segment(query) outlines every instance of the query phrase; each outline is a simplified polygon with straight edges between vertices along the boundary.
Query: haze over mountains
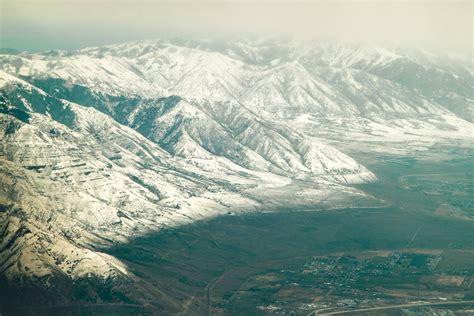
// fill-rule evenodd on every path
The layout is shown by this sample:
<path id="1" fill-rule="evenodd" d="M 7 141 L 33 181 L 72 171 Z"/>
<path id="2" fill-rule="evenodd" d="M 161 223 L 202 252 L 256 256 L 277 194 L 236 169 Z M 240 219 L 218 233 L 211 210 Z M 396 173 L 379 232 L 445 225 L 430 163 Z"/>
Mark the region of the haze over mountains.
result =
<path id="1" fill-rule="evenodd" d="M 132 237 L 222 214 L 275 209 L 283 205 L 324 207 L 351 206 L 355 201 L 379 203 L 351 184 L 377 181 L 373 173 L 341 150 L 347 146 L 333 147 L 353 137 L 355 142 L 375 138 L 383 142 L 394 136 L 397 141 L 421 140 L 435 136 L 446 141 L 471 141 L 474 103 L 472 63 L 413 49 L 334 43 L 299 44 L 274 40 L 257 41 L 243 40 L 224 42 L 218 41 L 152 40 L 71 51 L 51 51 L 40 54 L 0 54 L 0 108 L 1 134 L 0 213 L 2 217 L 0 271 L 13 284 L 17 281 L 46 284 L 60 278 L 80 280 L 89 278 L 131 280 L 135 278 L 121 262 L 101 252 L 99 248 L 125 242 Z"/>

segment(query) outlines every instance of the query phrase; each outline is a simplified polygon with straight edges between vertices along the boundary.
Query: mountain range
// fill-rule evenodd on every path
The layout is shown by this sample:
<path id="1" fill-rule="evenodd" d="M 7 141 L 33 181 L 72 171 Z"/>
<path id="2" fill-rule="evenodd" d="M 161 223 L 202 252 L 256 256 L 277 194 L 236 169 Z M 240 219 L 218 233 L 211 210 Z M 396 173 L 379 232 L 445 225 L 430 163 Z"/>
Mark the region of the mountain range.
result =
<path id="1" fill-rule="evenodd" d="M 352 184 L 376 181 L 376 176 L 352 157 L 346 147 L 337 145 L 351 139 L 355 142 L 377 137 L 384 142 L 395 135 L 403 141 L 437 136 L 447 140 L 471 140 L 474 102 L 472 62 L 415 49 L 342 43 L 300 43 L 277 40 L 196 41 L 175 39 L 143 41 L 71 51 L 50 51 L 38 54 L 16 53 L 0 54 L 0 171 L 0 236 L 0 272 L 9 285 L 47 286 L 63 282 L 98 279 L 124 284 L 136 279 L 120 261 L 99 249 L 126 242 L 130 238 L 220 215 L 309 205 L 327 208 L 352 205 L 356 199 L 362 203 L 380 203 Z M 67 295 L 58 295 L 58 302 L 67 302 Z"/>

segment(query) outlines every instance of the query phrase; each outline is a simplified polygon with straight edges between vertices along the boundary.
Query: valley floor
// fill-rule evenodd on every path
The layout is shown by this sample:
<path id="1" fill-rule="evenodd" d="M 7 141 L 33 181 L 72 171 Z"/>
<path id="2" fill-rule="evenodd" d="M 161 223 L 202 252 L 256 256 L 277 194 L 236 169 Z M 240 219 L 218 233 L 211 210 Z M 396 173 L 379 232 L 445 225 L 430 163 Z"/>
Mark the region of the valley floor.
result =
<path id="1" fill-rule="evenodd" d="M 79 302 L 76 306 L 35 307 L 14 309 L 15 313 L 60 314 L 143 314 L 220 315 L 225 314 L 248 315 L 292 313 L 300 315 L 376 314 L 382 310 L 389 315 L 432 314 L 450 311 L 459 314 L 473 312 L 474 286 L 473 180 L 472 151 L 461 148 L 450 148 L 448 153 L 435 147 L 421 156 L 395 156 L 361 153 L 358 159 L 377 175 L 379 182 L 357 187 L 385 201 L 384 205 L 328 210 L 291 208 L 270 213 L 250 213 L 237 216 L 231 214 L 136 239 L 128 244 L 102 250 L 125 263 L 134 276 L 134 281 L 108 290 L 124 292 L 124 299 L 109 304 L 105 293 L 100 304 L 87 303 L 87 286 L 75 291 Z"/>

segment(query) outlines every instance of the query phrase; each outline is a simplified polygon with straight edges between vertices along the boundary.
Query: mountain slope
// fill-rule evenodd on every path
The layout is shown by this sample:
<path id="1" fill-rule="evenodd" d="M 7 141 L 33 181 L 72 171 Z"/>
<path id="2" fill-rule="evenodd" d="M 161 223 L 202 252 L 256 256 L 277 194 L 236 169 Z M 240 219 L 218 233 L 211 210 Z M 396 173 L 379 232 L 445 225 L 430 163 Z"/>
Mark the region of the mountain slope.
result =
<path id="1" fill-rule="evenodd" d="M 258 116 L 243 105 L 236 102 L 217 102 L 203 103 L 181 100 L 169 108 L 159 110 L 154 106 L 143 105 L 136 108 L 130 115 L 130 126 L 135 127 L 144 135 L 159 144 L 172 154 L 188 158 L 203 158 L 210 159 L 215 155 L 227 158 L 236 164 L 248 169 L 259 171 L 268 171 L 288 176 L 293 174 L 297 177 L 336 174 L 342 178 L 346 174 L 359 175 L 362 180 L 370 180 L 373 176 L 363 167 L 350 158 L 334 149 L 324 145 L 317 141 L 308 139 L 279 122 L 272 122 Z M 146 118 L 146 125 L 142 120 Z"/>
<path id="2" fill-rule="evenodd" d="M 375 178 L 365 168 L 345 155 L 324 145 L 316 139 L 311 140 L 293 130 L 276 118 L 262 112 L 258 114 L 249 108 L 266 108 L 266 103 L 276 107 L 281 105 L 271 102 L 266 95 L 267 90 L 251 90 L 244 98 L 244 103 L 237 102 L 234 96 L 240 93 L 235 89 L 225 87 L 218 82 L 229 82 L 226 77 L 220 78 L 218 72 L 225 73 L 224 68 L 213 67 L 205 63 L 196 70 L 197 78 L 193 74 L 181 80 L 206 84 L 206 80 L 201 81 L 203 69 L 215 79 L 219 87 L 188 85 L 193 90 L 179 89 L 185 97 L 173 97 L 155 99 L 97 94 L 93 89 L 76 85 L 72 87 L 73 92 L 64 87 L 65 81 L 29 78 L 29 80 L 57 96 L 92 106 L 112 116 L 118 121 L 137 129 L 141 134 L 155 142 L 170 153 L 181 157 L 211 160 L 216 156 L 224 157 L 239 166 L 258 171 L 268 171 L 297 177 L 331 175 L 338 181 L 346 182 L 350 178 L 343 175 L 350 175 L 351 181 L 367 181 Z M 288 102 L 299 101 L 303 98 L 307 98 L 308 102 L 300 105 L 300 111 L 311 109 L 320 113 L 337 104 L 338 100 L 346 100 L 333 91 L 314 79 L 299 64 L 291 64 L 280 68 L 277 74 L 270 70 L 269 75 L 257 80 L 264 86 L 270 84 L 275 86 L 275 91 L 283 91 L 290 82 L 297 78 L 296 85 L 289 95 Z M 350 105 L 347 101 L 347 107 L 339 106 L 340 112 L 345 112 Z M 283 77 L 287 81 L 281 86 L 276 86 Z M 198 57 L 198 62 L 203 62 L 201 53 Z"/>
<path id="3" fill-rule="evenodd" d="M 160 96 L 178 95 L 188 100 L 207 101 L 237 101 L 251 107 L 255 106 L 287 117 L 312 112 L 327 115 L 347 115 L 355 117 L 378 114 L 377 108 L 399 115 L 413 116 L 415 112 L 423 112 L 427 106 L 434 110 L 432 114 L 438 114 L 442 109 L 471 122 L 474 100 L 472 90 L 473 70 L 470 62 L 403 47 L 377 47 L 356 44 L 330 43 L 301 44 L 276 40 L 256 41 L 241 40 L 224 42 L 201 41 L 157 40 L 128 43 L 80 50 L 75 52 L 51 52 L 47 54 L 0 55 L 0 65 L 3 70 L 30 80 L 65 80 L 56 83 L 47 91 L 52 94 L 56 88 L 62 89 L 73 84 L 88 89 L 93 93 L 118 97 L 156 98 Z M 366 99 L 351 98 L 348 87 L 363 87 L 357 91 L 372 94 L 377 91 L 390 95 L 390 99 L 384 97 L 377 100 L 368 109 Z M 413 96 L 420 101 L 415 104 L 408 104 L 406 96 Z M 113 105 L 109 105 L 108 110 L 112 111 Z M 407 113 L 406 104 L 411 108 Z"/>
<path id="4" fill-rule="evenodd" d="M 14 283 L 23 277 L 35 284 L 35 279 L 41 280 L 40 284 L 66 277 L 79 280 L 92 277 L 104 280 L 129 279 L 126 267 L 112 257 L 98 252 L 97 248 L 128 240 L 132 236 L 152 230 L 157 230 L 211 216 L 231 207 L 234 212 L 240 207 L 251 208 L 256 205 L 254 201 L 232 192 L 239 184 L 230 184 L 226 179 L 232 179 L 232 175 L 213 174 L 212 179 L 203 171 L 176 160 L 159 147 L 130 128 L 121 125 L 96 110 L 53 98 L 42 91 L 22 81 L 3 74 L 1 79 L 2 93 L 0 108 L 1 144 L 0 199 L 3 215 L 8 215 L 2 223 L 0 267 L 2 275 Z M 62 114 L 68 118 L 66 126 Z"/>
<path id="5" fill-rule="evenodd" d="M 407 47 L 373 47 L 365 45 L 349 45 L 340 43 L 336 44 L 323 44 L 314 46 L 298 59 L 312 72 L 322 67 L 349 70 L 358 70 L 388 80 L 414 92 L 429 102 L 442 107 L 446 110 L 453 113 L 466 120 L 472 122 L 474 110 L 474 99 L 472 87 L 473 75 L 473 66 L 472 61 Z"/>
<path id="6" fill-rule="evenodd" d="M 17 291 L 34 291 L 28 304 L 41 304 L 42 300 L 56 304 L 69 304 L 73 299 L 100 302 L 102 293 L 109 293 L 114 301 L 130 300 L 139 304 L 148 295 L 147 301 L 159 297 L 157 304 L 166 303 L 168 307 L 179 304 L 158 289 L 146 294 L 132 290 L 142 280 L 129 271 L 124 264 L 99 250 L 153 231 L 158 231 L 225 213 L 270 209 L 291 203 L 298 205 L 313 204 L 322 201 L 336 202 L 332 196 L 338 191 L 337 201 L 344 203 L 353 196 L 371 199 L 361 192 L 337 183 L 374 179 L 372 174 L 353 160 L 334 149 L 306 140 L 291 130 L 280 127 L 264 128 L 265 122 L 248 112 L 239 112 L 237 107 L 225 114 L 204 106 L 192 105 L 178 98 L 155 100 L 147 110 L 142 103 L 129 117 L 132 128 L 122 125 L 98 110 L 56 98 L 22 80 L 0 71 L 0 216 L 1 220 L 0 265 L 1 290 L 9 292 L 12 298 L 18 299 Z M 243 131 L 240 136 L 234 133 L 242 126 L 239 115 L 246 116 L 243 120 L 255 125 L 252 130 L 262 130 L 261 138 L 268 137 L 261 144 Z M 299 176 L 309 176 L 309 170 L 324 172 L 304 187 L 290 178 L 289 171 L 300 172 Z M 249 166 L 245 167 L 240 158 L 233 162 L 231 157 L 239 153 L 248 155 Z M 290 193 L 296 190 L 303 195 L 299 200 L 290 202 Z M 85 296 L 72 293 L 76 285 L 87 292 Z M 159 137 L 154 142 L 141 135 L 147 133 Z M 226 150 L 227 154 L 219 156 L 211 151 Z M 217 130 L 202 128 L 212 123 Z M 264 202 L 267 195 L 272 197 L 271 201 Z M 312 165 L 330 159 L 322 165 Z"/>
<path id="7" fill-rule="evenodd" d="M 468 64 L 435 57 L 421 51 L 411 51 L 390 47 L 374 47 L 352 44 L 299 44 L 275 40 L 253 42 L 245 40 L 224 42 L 202 41 L 158 40 L 137 42 L 85 49 L 69 53 L 61 52 L 44 54 L 0 55 L 1 67 L 8 72 L 19 76 L 40 87 L 53 96 L 95 108 L 111 116 L 119 122 L 132 127 L 173 155 L 193 159 L 205 158 L 208 162 L 217 157 L 229 159 L 223 163 L 256 170 L 303 176 L 337 173 L 337 165 L 342 173 L 365 173 L 361 166 L 341 155 L 324 155 L 322 148 L 319 135 L 332 139 L 340 137 L 341 129 L 347 128 L 361 134 L 370 129 L 370 134 L 389 135 L 403 133 L 405 138 L 415 135 L 432 134 L 442 125 L 445 137 L 455 138 L 463 134 L 473 103 L 472 91 L 467 86 L 468 79 L 473 77 Z M 404 125 L 414 130 L 407 134 L 399 131 Z M 425 89 L 433 79 L 436 92 Z M 441 83 L 450 83 L 443 91 Z M 217 163 L 210 163 L 207 170 Z"/>

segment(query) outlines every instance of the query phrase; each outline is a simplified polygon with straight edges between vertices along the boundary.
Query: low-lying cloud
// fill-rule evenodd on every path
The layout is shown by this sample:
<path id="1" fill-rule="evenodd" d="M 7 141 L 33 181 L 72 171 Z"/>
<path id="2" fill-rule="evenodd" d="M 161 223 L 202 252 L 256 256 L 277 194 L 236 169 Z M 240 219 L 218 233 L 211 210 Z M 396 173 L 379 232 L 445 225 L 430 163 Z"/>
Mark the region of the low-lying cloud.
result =
<path id="1" fill-rule="evenodd" d="M 359 1 L 305 1 L 301 2 L 279 1 L 261 1 L 257 2 L 237 1 L 110 1 L 70 1 L 62 0 L 44 1 L 40 0 L 14 1 L 0 0 L 1 25 L 1 46 L 34 51 L 52 49 L 71 49 L 147 38 L 168 37 L 222 37 L 256 35 L 269 36 L 284 35 L 305 39 L 379 41 L 443 49 L 465 55 L 472 52 L 472 1 L 456 2 L 445 2 L 423 1 L 416 2 L 394 1 L 363 2 Z"/>

